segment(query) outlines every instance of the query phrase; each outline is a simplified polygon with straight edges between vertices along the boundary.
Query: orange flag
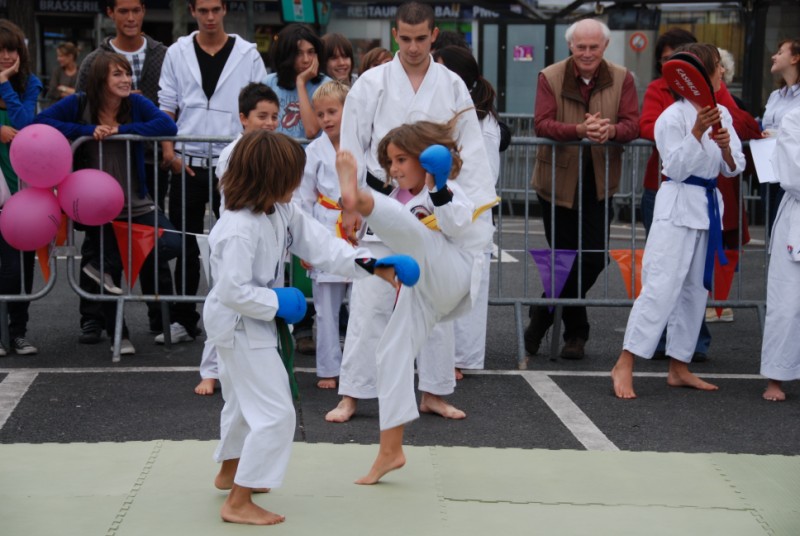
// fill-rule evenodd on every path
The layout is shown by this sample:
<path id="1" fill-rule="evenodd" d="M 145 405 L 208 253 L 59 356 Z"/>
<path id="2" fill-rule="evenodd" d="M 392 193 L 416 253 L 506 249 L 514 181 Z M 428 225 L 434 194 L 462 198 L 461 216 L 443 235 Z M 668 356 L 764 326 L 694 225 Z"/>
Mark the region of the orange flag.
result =
<path id="1" fill-rule="evenodd" d="M 45 282 L 49 281 L 50 273 L 49 261 L 51 252 L 51 244 L 38 249 L 36 253 Z M 55 246 L 61 246 L 66 243 L 67 231 L 67 216 L 63 212 L 61 215 L 61 222 L 55 238 Z"/>
<path id="2" fill-rule="evenodd" d="M 129 266 L 128 251 L 128 226 L 127 222 L 123 222 L 113 221 L 112 223 L 118 246 L 126 278 L 129 288 L 134 286 L 143 263 L 154 247 L 156 238 L 155 235 L 155 228 L 151 226 L 135 223 L 131 224 L 131 233 L 132 241 L 131 245 L 132 261 Z M 159 228 L 158 236 L 161 237 L 164 232 L 164 228 Z"/>
<path id="3" fill-rule="evenodd" d="M 718 258 L 715 257 L 713 296 L 713 300 L 726 300 L 729 296 L 732 283 L 738 265 L 739 255 L 739 250 L 725 250 L 725 254 L 729 262 L 725 266 L 720 265 Z M 721 316 L 723 308 L 717 306 L 716 311 L 718 318 Z"/>
<path id="4" fill-rule="evenodd" d="M 635 293 L 632 292 L 632 273 L 631 269 L 632 261 L 632 250 L 628 249 L 609 250 L 610 256 L 615 260 L 619 267 L 629 298 L 634 299 L 640 294 L 642 286 L 641 272 L 642 268 L 643 249 L 638 249 L 634 250 L 635 255 L 634 270 L 633 274 L 635 281 Z"/>

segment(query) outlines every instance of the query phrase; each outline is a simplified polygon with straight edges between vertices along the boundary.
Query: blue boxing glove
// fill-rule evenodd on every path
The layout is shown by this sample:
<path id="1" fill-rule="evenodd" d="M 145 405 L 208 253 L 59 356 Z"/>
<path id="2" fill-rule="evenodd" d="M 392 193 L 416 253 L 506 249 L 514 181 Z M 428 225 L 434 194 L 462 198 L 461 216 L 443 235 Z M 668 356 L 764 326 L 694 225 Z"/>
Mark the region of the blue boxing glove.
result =
<path id="1" fill-rule="evenodd" d="M 412 286 L 416 284 L 420 276 L 420 269 L 416 260 L 408 255 L 391 255 L 375 261 L 375 267 L 389 266 L 394 268 L 398 280 L 403 284 L 407 286 Z"/>
<path id="2" fill-rule="evenodd" d="M 283 288 L 276 288 L 272 289 L 275 293 L 278 299 L 278 309 L 276 316 L 284 319 L 289 324 L 294 324 L 302 320 L 306 312 L 307 306 L 304 294 L 299 289 L 292 287 L 287 287 Z"/>
<path id="3" fill-rule="evenodd" d="M 452 156 L 450 152 L 445 146 L 438 145 L 431 145 L 420 154 L 419 159 L 421 166 L 429 173 L 433 176 L 437 190 L 440 191 L 444 188 L 449 177 L 452 165 Z"/>

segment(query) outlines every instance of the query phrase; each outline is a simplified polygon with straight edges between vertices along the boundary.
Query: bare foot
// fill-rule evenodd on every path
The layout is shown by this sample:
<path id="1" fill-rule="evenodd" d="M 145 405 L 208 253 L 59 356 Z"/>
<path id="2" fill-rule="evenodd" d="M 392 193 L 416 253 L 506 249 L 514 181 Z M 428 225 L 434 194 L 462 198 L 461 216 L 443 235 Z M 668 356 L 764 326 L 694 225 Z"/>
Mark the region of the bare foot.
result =
<path id="1" fill-rule="evenodd" d="M 455 372 L 455 379 L 457 380 L 461 380 L 465 377 L 464 376 L 462 372 L 459 368 L 456 367 L 454 370 Z"/>
<path id="2" fill-rule="evenodd" d="M 233 489 L 235 476 L 239 463 L 239 459 L 231 459 L 222 461 L 219 473 L 215 478 L 214 484 L 217 489 L 225 491 Z M 270 492 L 270 488 L 253 488 L 252 493 L 266 493 Z"/>
<path id="3" fill-rule="evenodd" d="M 623 350 L 611 372 L 615 397 L 623 399 L 633 399 L 637 397 L 633 388 L 633 368 L 634 356 L 629 351 Z"/>
<path id="4" fill-rule="evenodd" d="M 233 489 L 223 505 L 221 511 L 221 516 L 224 521 L 234 523 L 257 525 L 275 525 L 284 521 L 285 517 L 268 511 L 253 503 L 251 497 L 251 490 L 234 484 Z"/>
<path id="5" fill-rule="evenodd" d="M 782 389 L 782 381 L 770 380 L 769 379 L 767 388 L 762 396 L 764 400 L 777 402 L 781 401 L 785 401 L 786 397 L 785 393 Z"/>
<path id="6" fill-rule="evenodd" d="M 355 481 L 356 484 L 363 485 L 372 485 L 377 483 L 385 474 L 398 469 L 404 466 L 406 461 L 402 447 L 404 428 L 403 424 L 398 426 L 381 431 L 380 436 L 380 446 L 378 455 L 367 475 Z"/>
<path id="7" fill-rule="evenodd" d="M 348 210 L 352 210 L 356 209 L 358 194 L 357 169 L 357 162 L 354 156 L 349 151 L 338 151 L 335 164 L 340 184 L 340 190 L 342 198 L 342 207 Z"/>
<path id="8" fill-rule="evenodd" d="M 195 388 L 194 392 L 199 395 L 213 395 L 216 385 L 216 379 L 212 378 L 203 379 Z"/>
<path id="9" fill-rule="evenodd" d="M 317 388 L 324 389 L 337 389 L 337 382 L 336 378 L 321 378 L 317 383 Z"/>
<path id="10" fill-rule="evenodd" d="M 457 420 L 466 418 L 465 412 L 456 408 L 452 405 L 448 403 L 440 397 L 429 393 L 423 392 L 421 402 L 419 408 L 420 412 L 425 413 L 434 413 L 448 419 L 455 419 Z"/>
<path id="11" fill-rule="evenodd" d="M 342 423 L 349 421 L 356 411 L 357 403 L 356 399 L 345 395 L 334 410 L 329 411 L 326 415 L 325 420 L 329 422 Z"/>
<path id="12" fill-rule="evenodd" d="M 400 449 L 399 453 L 391 455 L 380 453 L 374 462 L 368 474 L 355 481 L 355 484 L 364 485 L 372 485 L 378 483 L 383 476 L 392 471 L 402 468 L 405 464 L 406 460 L 403 452 Z"/>
<path id="13" fill-rule="evenodd" d="M 674 387 L 688 387 L 708 391 L 719 390 L 718 386 L 709 383 L 704 381 L 689 371 L 687 364 L 672 358 L 670 363 L 667 381 L 668 385 Z"/>

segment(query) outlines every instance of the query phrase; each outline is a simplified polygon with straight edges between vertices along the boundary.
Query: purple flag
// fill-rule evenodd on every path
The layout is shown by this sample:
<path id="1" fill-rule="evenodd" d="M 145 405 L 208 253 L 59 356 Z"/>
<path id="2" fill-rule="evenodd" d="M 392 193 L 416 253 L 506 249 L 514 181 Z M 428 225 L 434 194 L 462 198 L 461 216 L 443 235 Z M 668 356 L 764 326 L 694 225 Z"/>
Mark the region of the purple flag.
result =
<path id="1" fill-rule="evenodd" d="M 539 271 L 543 286 L 545 295 L 547 298 L 559 298 L 577 255 L 577 250 L 552 250 L 548 249 L 536 250 L 529 250 Z M 550 264 L 553 259 L 555 263 L 555 267 Z M 554 290 L 554 296 L 551 294 Z"/>

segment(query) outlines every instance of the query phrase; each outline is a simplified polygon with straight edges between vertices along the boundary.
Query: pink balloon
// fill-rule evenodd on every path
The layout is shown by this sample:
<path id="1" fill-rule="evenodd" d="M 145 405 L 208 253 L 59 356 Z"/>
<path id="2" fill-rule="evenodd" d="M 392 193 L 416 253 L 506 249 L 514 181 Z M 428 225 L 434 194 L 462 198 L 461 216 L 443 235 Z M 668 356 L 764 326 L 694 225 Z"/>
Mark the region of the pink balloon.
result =
<path id="1" fill-rule="evenodd" d="M 27 188 L 14 194 L 6 201 L 0 214 L 0 231 L 7 243 L 16 249 L 24 251 L 33 251 L 50 243 L 55 237 L 61 222 L 61 210 L 54 194 L 49 190 L 34 188 Z"/>
<path id="2" fill-rule="evenodd" d="M 43 124 L 32 124 L 20 130 L 12 141 L 9 154 L 12 166 L 17 175 L 29 185 L 40 188 L 50 188 L 60 183 L 72 169 L 72 152 L 69 142 L 63 134 L 53 127 Z"/>
<path id="3" fill-rule="evenodd" d="M 114 177 L 103 171 L 96 169 L 81 169 L 70 174 L 62 181 L 58 188 L 58 202 L 66 214 L 73 220 L 84 225 L 97 226 L 105 224 L 119 216 L 124 204 L 124 196 L 122 188 Z"/>

